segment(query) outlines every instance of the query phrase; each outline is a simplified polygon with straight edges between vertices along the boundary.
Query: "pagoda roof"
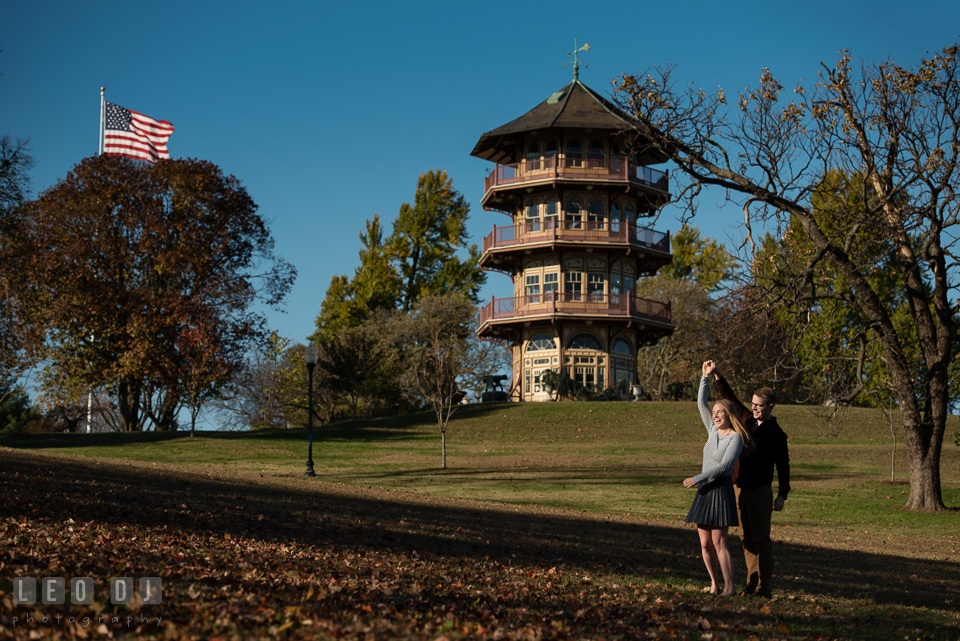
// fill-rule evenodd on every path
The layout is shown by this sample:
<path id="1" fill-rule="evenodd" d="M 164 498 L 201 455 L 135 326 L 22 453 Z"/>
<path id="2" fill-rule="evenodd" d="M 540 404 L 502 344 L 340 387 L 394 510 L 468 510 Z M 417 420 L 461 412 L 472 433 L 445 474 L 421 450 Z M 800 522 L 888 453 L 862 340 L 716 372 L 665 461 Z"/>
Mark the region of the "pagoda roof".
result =
<path id="1" fill-rule="evenodd" d="M 555 128 L 598 129 L 621 131 L 631 128 L 634 121 L 609 100 L 588 87 L 577 79 L 569 83 L 522 116 L 482 135 L 471 153 L 472 156 L 495 162 L 510 161 L 515 152 L 515 139 L 518 134 L 532 131 Z M 653 161 L 662 163 L 666 158 Z"/>

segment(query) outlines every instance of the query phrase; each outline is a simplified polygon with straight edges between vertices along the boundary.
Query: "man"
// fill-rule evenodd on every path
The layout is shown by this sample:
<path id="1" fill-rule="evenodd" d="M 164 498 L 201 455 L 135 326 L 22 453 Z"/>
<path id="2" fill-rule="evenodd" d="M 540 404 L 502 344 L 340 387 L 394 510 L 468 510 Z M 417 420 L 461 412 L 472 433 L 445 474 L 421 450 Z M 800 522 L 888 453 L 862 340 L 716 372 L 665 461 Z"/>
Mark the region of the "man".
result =
<path id="1" fill-rule="evenodd" d="M 739 420 L 751 433 L 757 448 L 753 454 L 739 459 L 739 475 L 736 481 L 741 534 L 747 571 L 747 585 L 741 596 L 755 595 L 764 598 L 772 597 L 773 548 L 771 537 L 772 512 L 782 510 L 790 488 L 790 473 L 787 437 L 772 414 L 776 399 L 775 391 L 768 387 L 762 387 L 755 392 L 749 409 L 740 402 L 726 381 L 713 363 L 716 389 L 721 398 L 731 401 L 737 407 Z M 778 492 L 774 500 L 772 489 L 774 466 L 778 476 Z"/>

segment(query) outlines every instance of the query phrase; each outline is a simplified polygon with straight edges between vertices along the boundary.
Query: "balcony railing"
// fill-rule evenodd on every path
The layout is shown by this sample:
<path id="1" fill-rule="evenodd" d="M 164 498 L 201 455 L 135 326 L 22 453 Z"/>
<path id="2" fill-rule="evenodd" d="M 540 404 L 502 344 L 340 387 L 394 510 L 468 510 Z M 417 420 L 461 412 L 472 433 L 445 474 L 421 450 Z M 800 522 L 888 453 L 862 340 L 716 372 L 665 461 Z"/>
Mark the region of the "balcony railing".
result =
<path id="1" fill-rule="evenodd" d="M 634 163 L 627 159 L 602 159 L 570 158 L 561 155 L 509 164 L 497 164 L 494 172 L 485 178 L 484 189 L 485 194 L 495 187 L 557 179 L 579 179 L 595 181 L 608 181 L 629 182 L 667 192 L 669 180 L 667 173 Z"/>
<path id="2" fill-rule="evenodd" d="M 518 319 L 531 316 L 561 314 L 569 314 L 591 316 L 624 316 L 644 318 L 667 323 L 671 322 L 671 309 L 669 304 L 636 297 L 630 294 L 572 293 L 546 292 L 547 293 L 500 299 L 492 298 L 490 302 L 480 310 L 480 325 L 493 320 Z"/>
<path id="3" fill-rule="evenodd" d="M 613 221 L 578 221 L 546 219 L 542 221 L 502 227 L 494 227 L 492 232 L 483 239 L 482 247 L 484 253 L 495 248 L 561 241 L 620 243 L 639 245 L 667 253 L 670 251 L 670 235 L 627 222 Z"/>

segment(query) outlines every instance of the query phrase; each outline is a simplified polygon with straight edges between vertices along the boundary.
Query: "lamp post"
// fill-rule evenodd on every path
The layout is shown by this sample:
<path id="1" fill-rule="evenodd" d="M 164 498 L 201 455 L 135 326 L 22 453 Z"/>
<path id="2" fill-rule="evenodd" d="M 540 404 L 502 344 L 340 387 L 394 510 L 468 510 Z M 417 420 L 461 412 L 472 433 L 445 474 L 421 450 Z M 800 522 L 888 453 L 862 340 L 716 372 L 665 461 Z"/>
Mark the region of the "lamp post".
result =
<path id="1" fill-rule="evenodd" d="M 318 352 L 311 344 L 305 349 L 304 358 L 308 372 L 308 455 L 307 466 L 304 477 L 315 477 L 314 467 L 312 456 L 312 400 L 313 394 L 312 381 L 314 368 L 318 359 Z"/>

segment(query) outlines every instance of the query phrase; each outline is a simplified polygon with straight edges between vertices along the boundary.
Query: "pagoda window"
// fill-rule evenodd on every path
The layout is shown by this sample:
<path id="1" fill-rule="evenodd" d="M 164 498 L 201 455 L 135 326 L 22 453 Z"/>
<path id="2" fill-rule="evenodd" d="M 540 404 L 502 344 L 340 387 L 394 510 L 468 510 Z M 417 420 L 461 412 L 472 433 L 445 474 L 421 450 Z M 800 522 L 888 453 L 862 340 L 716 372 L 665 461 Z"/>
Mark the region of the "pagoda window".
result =
<path id="1" fill-rule="evenodd" d="M 546 159 L 545 169 L 553 169 L 556 165 L 554 160 L 557 156 L 559 152 L 559 142 L 555 139 L 548 139 L 545 144 L 544 155 Z"/>
<path id="2" fill-rule="evenodd" d="M 535 232 L 540 230 L 540 203 L 536 201 L 532 201 L 527 204 L 525 212 L 525 232 Z"/>
<path id="3" fill-rule="evenodd" d="M 605 293 L 605 273 L 589 272 L 587 275 L 587 289 L 588 297 L 591 302 L 603 302 Z"/>
<path id="4" fill-rule="evenodd" d="M 543 302 L 551 302 L 556 300 L 556 293 L 558 289 L 559 273 L 559 264 L 557 260 L 549 258 L 542 261 L 537 260 L 526 263 L 523 274 L 525 287 L 524 296 L 535 296 L 536 300 L 528 299 L 528 303 L 533 304 Z M 542 291 L 542 299 L 540 296 Z"/>
<path id="5" fill-rule="evenodd" d="M 581 227 L 582 219 L 582 202 L 578 199 L 571 199 L 567 201 L 565 212 L 565 229 L 577 229 Z"/>
<path id="6" fill-rule="evenodd" d="M 610 171 L 615 172 L 620 172 L 623 159 L 621 153 L 620 143 L 615 140 L 611 142 L 610 151 Z"/>
<path id="7" fill-rule="evenodd" d="M 604 229 L 605 213 L 605 207 L 603 201 L 599 199 L 591 199 L 587 215 L 588 229 Z"/>
<path id="8" fill-rule="evenodd" d="M 620 305 L 620 298 L 622 293 L 621 289 L 622 283 L 622 278 L 619 273 L 611 272 L 610 277 L 610 302 L 615 305 Z"/>
<path id="9" fill-rule="evenodd" d="M 566 344 L 564 360 L 565 372 L 569 377 L 589 388 L 604 388 L 604 373 L 602 349 L 602 344 L 594 335 L 587 333 L 578 333 L 569 339 Z"/>
<path id="10" fill-rule="evenodd" d="M 588 152 L 588 158 L 592 160 L 603 160 L 605 156 L 605 146 L 602 140 L 595 138 L 590 140 Z"/>
<path id="11" fill-rule="evenodd" d="M 559 358 L 556 354 L 557 342 L 550 334 L 541 332 L 534 335 L 527 343 L 524 361 L 524 393 L 528 400 L 535 400 L 531 395 L 546 391 L 542 389 L 541 377 L 546 371 L 559 369 L 558 365 L 551 368 L 551 363 L 557 363 Z"/>
<path id="12" fill-rule="evenodd" d="M 552 350 L 556 349 L 556 343 L 553 337 L 545 333 L 538 333 L 528 341 L 526 352 Z"/>
<path id="13" fill-rule="evenodd" d="M 578 167 L 582 166 L 583 145 L 580 138 L 572 138 L 568 140 L 566 148 L 566 156 L 568 160 L 566 164 L 567 167 Z"/>
<path id="14" fill-rule="evenodd" d="M 601 342 L 594 335 L 583 332 L 575 335 L 568 340 L 565 350 L 583 350 L 602 351 L 603 349 Z"/>
<path id="15" fill-rule="evenodd" d="M 541 150 L 539 141 L 532 141 L 528 143 L 526 157 L 528 169 L 532 171 L 540 170 L 541 166 L 540 158 L 541 154 Z"/>
<path id="16" fill-rule="evenodd" d="M 612 347 L 612 351 L 616 354 L 624 355 L 628 357 L 633 357 L 631 345 L 628 340 L 622 337 L 617 337 L 613 342 Z"/>
<path id="17" fill-rule="evenodd" d="M 618 233 L 622 227 L 621 225 L 622 221 L 623 211 L 619 201 L 614 201 L 611 205 L 611 230 Z"/>
<path id="18" fill-rule="evenodd" d="M 612 344 L 611 364 L 613 368 L 613 378 L 614 384 L 618 384 L 622 381 L 626 381 L 628 385 L 633 383 L 635 368 L 635 354 L 629 341 L 623 337 L 617 337 Z"/>
<path id="19" fill-rule="evenodd" d="M 618 261 L 611 266 L 610 281 L 610 288 L 609 292 L 612 303 L 625 305 L 629 301 L 619 298 L 622 296 L 634 295 L 636 283 L 634 266 Z"/>
<path id="20" fill-rule="evenodd" d="M 568 301 L 578 301 L 582 300 L 583 273 L 578 271 L 577 272 L 565 271 L 565 299 Z"/>
<path id="21" fill-rule="evenodd" d="M 544 281 L 543 285 L 544 297 L 544 301 L 547 302 L 555 301 L 557 298 L 559 279 L 559 271 L 544 273 Z"/>
<path id="22" fill-rule="evenodd" d="M 527 274 L 525 277 L 525 289 L 524 293 L 526 297 L 526 304 L 536 304 L 540 302 L 540 273 L 535 274 Z"/>
<path id="23" fill-rule="evenodd" d="M 555 229 L 559 220 L 559 202 L 555 199 L 551 198 L 546 201 L 544 216 L 544 229 L 546 230 Z"/>

